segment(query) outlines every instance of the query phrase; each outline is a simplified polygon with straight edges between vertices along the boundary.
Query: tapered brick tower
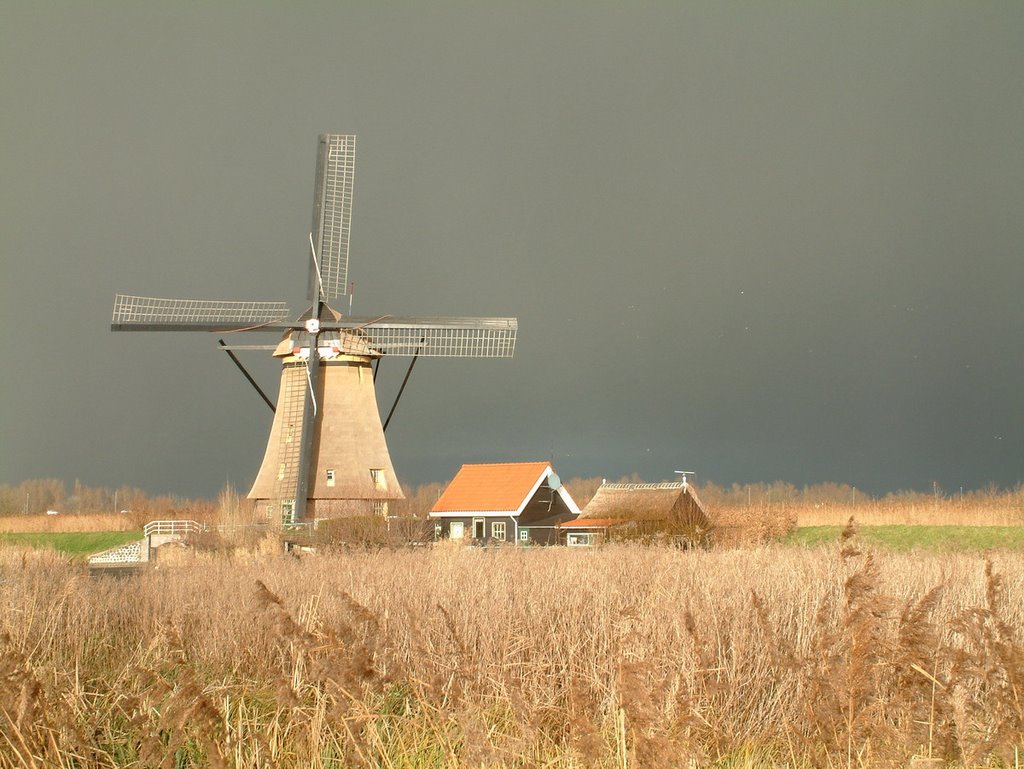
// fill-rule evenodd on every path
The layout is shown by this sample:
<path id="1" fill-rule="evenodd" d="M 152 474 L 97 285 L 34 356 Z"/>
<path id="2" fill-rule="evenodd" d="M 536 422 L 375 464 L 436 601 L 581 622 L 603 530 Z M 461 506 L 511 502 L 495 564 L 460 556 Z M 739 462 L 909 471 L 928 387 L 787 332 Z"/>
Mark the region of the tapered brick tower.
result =
<path id="1" fill-rule="evenodd" d="M 314 399 L 319 418 L 312 421 L 311 450 L 306 518 L 314 520 L 349 515 L 387 514 L 389 502 L 404 498 L 394 471 L 383 432 L 375 392 L 371 362 L 380 355 L 369 350 L 365 338 L 343 332 L 320 334 L 320 374 Z M 309 385 L 306 361 L 309 351 L 295 345 L 300 341 L 289 333 L 274 355 L 283 361 L 277 407 L 262 465 L 248 496 L 272 518 L 279 514 L 287 522 L 291 517 L 303 436 L 303 410 Z"/>

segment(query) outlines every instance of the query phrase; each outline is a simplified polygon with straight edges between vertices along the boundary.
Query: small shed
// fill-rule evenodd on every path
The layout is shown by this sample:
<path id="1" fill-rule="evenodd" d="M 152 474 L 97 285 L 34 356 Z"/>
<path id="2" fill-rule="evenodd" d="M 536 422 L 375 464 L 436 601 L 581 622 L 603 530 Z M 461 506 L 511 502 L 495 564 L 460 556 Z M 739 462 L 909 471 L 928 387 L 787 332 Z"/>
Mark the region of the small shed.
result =
<path id="1" fill-rule="evenodd" d="M 557 544 L 559 536 L 558 524 L 575 519 L 581 511 L 547 461 L 516 463 L 470 464 L 463 465 L 436 502 L 429 514 L 434 526 L 434 539 L 469 540 L 477 544 L 511 542 L 521 545 L 536 544 Z"/>
<path id="2" fill-rule="evenodd" d="M 692 486 L 682 482 L 668 483 L 604 483 L 577 518 L 559 525 L 559 529 L 564 535 L 566 544 L 575 547 L 590 546 L 609 539 L 625 539 L 662 540 L 684 546 L 690 546 L 705 543 L 711 528 L 711 523 L 704 507 Z"/>

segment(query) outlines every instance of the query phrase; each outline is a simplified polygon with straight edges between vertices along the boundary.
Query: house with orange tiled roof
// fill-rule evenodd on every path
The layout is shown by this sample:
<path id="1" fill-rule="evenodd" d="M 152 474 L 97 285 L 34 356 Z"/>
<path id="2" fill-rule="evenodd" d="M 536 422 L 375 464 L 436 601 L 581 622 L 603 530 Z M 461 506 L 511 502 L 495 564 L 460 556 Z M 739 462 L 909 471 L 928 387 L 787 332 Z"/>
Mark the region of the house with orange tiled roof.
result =
<path id="1" fill-rule="evenodd" d="M 548 462 L 522 462 L 518 463 L 464 464 L 428 513 L 434 525 L 434 539 L 468 540 L 477 543 L 558 544 L 558 523 L 573 520 L 581 511 Z"/>

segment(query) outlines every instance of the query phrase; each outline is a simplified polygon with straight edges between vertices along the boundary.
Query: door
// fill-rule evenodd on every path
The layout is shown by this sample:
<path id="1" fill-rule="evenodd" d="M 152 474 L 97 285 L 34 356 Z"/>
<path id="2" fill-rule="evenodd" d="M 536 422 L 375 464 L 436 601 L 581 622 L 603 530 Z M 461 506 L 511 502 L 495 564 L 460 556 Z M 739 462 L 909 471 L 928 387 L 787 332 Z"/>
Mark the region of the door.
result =
<path id="1" fill-rule="evenodd" d="M 473 538 L 476 539 L 481 540 L 485 538 L 485 520 L 482 518 L 473 518 Z"/>

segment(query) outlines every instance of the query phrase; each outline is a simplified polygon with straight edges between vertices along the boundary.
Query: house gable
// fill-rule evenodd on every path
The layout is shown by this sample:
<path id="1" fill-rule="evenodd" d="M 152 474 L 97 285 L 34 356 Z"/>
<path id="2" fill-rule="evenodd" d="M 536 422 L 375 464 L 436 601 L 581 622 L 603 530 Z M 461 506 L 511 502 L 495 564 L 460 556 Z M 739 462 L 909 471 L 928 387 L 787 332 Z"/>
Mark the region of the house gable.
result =
<path id="1" fill-rule="evenodd" d="M 537 479 L 529 493 L 523 500 L 515 514 L 519 517 L 530 504 L 537 500 L 541 487 L 554 473 L 549 464 L 545 472 Z M 567 512 L 573 515 L 579 515 L 580 509 L 567 490 L 561 483 L 558 488 L 552 491 L 551 500 L 559 499 Z M 543 501 L 546 505 L 549 500 L 545 497 Z"/>

